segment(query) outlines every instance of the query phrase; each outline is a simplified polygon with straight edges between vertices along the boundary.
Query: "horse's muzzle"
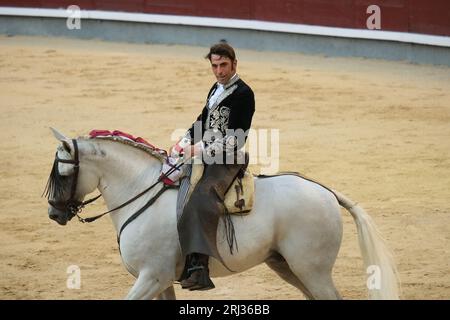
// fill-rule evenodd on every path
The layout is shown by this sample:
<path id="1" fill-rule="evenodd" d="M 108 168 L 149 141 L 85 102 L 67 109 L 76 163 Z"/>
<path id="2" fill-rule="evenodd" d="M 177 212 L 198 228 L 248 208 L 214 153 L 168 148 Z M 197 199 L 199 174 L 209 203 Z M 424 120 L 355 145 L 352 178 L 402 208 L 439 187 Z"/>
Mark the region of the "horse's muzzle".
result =
<path id="1" fill-rule="evenodd" d="M 55 221 L 59 224 L 62 225 L 66 225 L 68 220 L 67 213 L 61 210 L 55 208 L 51 206 L 49 206 L 48 211 L 49 218 Z"/>

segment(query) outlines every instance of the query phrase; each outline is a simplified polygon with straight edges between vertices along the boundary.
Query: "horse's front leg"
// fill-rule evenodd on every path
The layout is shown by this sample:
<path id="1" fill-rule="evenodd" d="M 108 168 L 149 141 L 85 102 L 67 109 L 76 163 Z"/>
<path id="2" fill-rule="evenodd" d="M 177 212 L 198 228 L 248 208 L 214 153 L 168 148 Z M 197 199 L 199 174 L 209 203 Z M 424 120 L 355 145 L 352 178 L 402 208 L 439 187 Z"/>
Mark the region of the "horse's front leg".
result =
<path id="1" fill-rule="evenodd" d="M 170 286 L 173 291 L 173 298 L 175 298 L 175 293 L 172 284 L 172 280 L 169 280 L 168 277 L 155 276 L 154 274 L 147 274 L 140 272 L 139 276 L 131 289 L 127 295 L 125 299 L 132 300 L 149 300 L 153 299 L 158 296 L 166 297 L 165 296 L 170 297 Z"/>

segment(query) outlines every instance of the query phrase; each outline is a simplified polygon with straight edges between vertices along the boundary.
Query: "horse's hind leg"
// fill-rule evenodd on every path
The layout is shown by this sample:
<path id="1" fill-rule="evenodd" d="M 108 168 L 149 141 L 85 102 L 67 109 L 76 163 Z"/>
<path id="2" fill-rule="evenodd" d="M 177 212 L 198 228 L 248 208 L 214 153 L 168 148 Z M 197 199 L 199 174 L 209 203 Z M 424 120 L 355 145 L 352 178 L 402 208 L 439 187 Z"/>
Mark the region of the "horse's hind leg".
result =
<path id="1" fill-rule="evenodd" d="M 275 254 L 266 260 L 266 264 L 278 274 L 282 279 L 301 290 L 308 299 L 327 300 L 336 300 L 342 298 L 335 287 L 331 276 L 331 272 L 327 272 L 317 271 L 320 269 L 313 270 L 309 269 L 308 272 L 302 272 L 303 267 L 297 268 L 291 268 L 284 258 L 279 254 Z"/>
<path id="2" fill-rule="evenodd" d="M 176 300 L 176 296 L 175 291 L 173 285 L 172 285 L 158 295 L 156 298 L 156 300 Z"/>
<path id="3" fill-rule="evenodd" d="M 311 295 L 312 299 L 319 300 L 337 300 L 342 299 L 339 293 L 335 287 L 331 276 L 331 272 L 328 273 L 312 272 L 305 277 L 301 280 Z"/>
<path id="4" fill-rule="evenodd" d="M 303 284 L 292 271 L 284 258 L 278 253 L 275 253 L 265 261 L 268 266 L 273 270 L 284 280 L 295 287 L 302 291 L 305 296 L 309 299 L 313 299 L 312 295 L 309 292 Z"/>
<path id="5" fill-rule="evenodd" d="M 313 266 L 309 266 L 309 268 L 305 269 L 301 267 L 297 268 L 291 264 L 288 266 L 301 282 L 304 286 L 308 293 L 309 291 L 308 298 L 316 300 L 335 300 L 342 299 L 334 284 L 332 278 L 331 274 L 331 270 L 327 271 L 319 267 Z"/>
<path id="6" fill-rule="evenodd" d="M 159 273 L 160 277 L 158 277 L 153 274 L 142 272 L 139 275 L 139 276 L 131 289 L 128 294 L 126 298 L 128 300 L 150 300 L 170 292 L 171 281 L 168 280 L 166 281 L 163 280 L 162 273 Z"/>

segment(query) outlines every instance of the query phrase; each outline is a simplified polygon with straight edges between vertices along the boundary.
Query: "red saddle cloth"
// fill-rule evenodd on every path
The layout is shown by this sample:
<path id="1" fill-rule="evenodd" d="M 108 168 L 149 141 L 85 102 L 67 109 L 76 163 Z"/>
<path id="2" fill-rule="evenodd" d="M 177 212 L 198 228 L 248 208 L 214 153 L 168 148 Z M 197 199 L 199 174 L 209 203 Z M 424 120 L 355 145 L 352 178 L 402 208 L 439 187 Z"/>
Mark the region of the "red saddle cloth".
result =
<path id="1" fill-rule="evenodd" d="M 144 139 L 140 137 L 134 137 L 133 135 L 117 130 L 112 131 L 112 132 L 108 130 L 99 130 L 95 129 L 91 131 L 90 130 L 89 135 L 92 139 L 93 138 L 101 136 L 117 136 L 129 139 L 137 143 L 143 144 L 151 148 L 152 149 L 164 154 L 166 154 L 166 151 L 162 149 L 156 147 Z"/>

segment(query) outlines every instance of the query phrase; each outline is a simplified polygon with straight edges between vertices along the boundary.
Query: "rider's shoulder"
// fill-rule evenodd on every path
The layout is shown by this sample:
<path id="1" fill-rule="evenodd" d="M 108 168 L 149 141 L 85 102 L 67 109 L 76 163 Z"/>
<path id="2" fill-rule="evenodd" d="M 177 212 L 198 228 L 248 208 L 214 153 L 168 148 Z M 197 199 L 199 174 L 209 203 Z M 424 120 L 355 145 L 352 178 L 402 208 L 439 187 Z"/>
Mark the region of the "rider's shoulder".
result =
<path id="1" fill-rule="evenodd" d="M 238 80 L 237 85 L 238 85 L 235 91 L 236 94 L 244 94 L 253 95 L 253 91 L 249 85 L 241 79 Z"/>

